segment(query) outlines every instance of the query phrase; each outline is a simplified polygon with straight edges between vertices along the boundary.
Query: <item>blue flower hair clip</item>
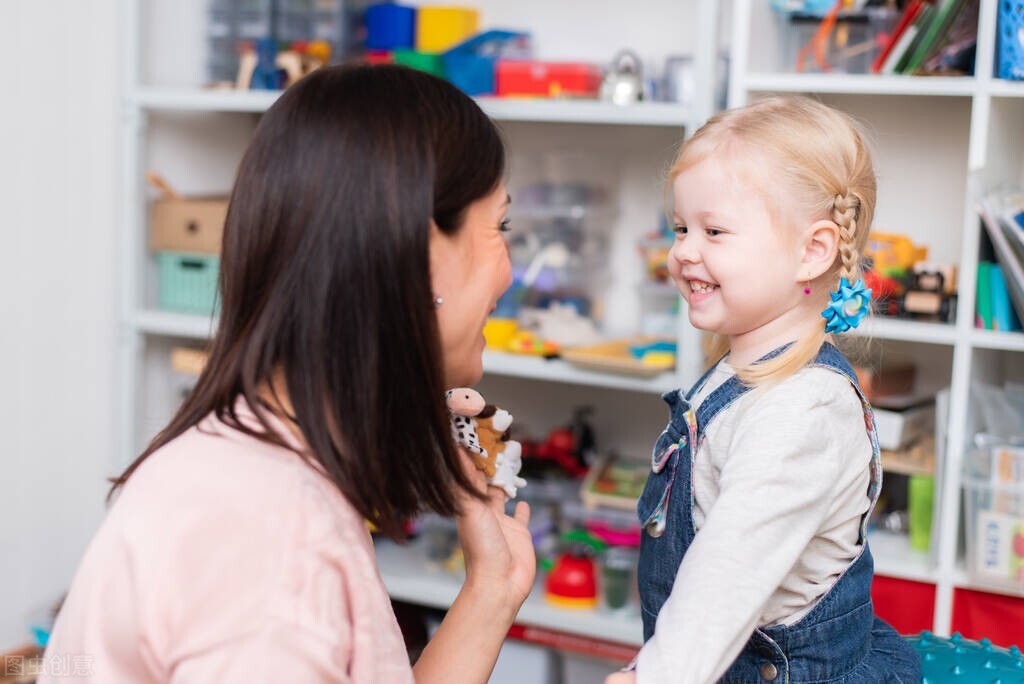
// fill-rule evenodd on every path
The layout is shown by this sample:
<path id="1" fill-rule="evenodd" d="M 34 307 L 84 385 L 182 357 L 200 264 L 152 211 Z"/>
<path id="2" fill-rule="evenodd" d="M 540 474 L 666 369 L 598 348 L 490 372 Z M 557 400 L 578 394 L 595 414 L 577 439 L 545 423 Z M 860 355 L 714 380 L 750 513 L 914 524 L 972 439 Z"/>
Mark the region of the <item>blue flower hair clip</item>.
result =
<path id="1" fill-rule="evenodd" d="M 821 315 L 827 320 L 825 333 L 841 333 L 858 326 L 869 310 L 872 293 L 871 289 L 866 288 L 863 279 L 858 279 L 852 286 L 844 276 L 839 285 L 838 291 L 830 293 L 831 302 Z"/>

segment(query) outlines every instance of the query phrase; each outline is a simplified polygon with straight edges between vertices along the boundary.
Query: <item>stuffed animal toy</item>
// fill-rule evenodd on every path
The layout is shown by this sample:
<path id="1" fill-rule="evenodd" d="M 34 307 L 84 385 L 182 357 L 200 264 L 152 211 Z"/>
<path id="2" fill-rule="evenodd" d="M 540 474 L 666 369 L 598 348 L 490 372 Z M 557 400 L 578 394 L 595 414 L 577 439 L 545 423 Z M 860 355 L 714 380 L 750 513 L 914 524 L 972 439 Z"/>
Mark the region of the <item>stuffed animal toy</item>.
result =
<path id="1" fill-rule="evenodd" d="M 454 388 L 446 392 L 446 403 L 451 414 L 453 440 L 469 453 L 476 467 L 486 474 L 488 485 L 501 487 L 509 498 L 515 498 L 518 487 L 526 486 L 526 481 L 518 476 L 521 465 L 521 444 L 509 438 L 509 428 L 514 418 L 508 411 L 486 403 L 478 392 L 470 388 Z"/>

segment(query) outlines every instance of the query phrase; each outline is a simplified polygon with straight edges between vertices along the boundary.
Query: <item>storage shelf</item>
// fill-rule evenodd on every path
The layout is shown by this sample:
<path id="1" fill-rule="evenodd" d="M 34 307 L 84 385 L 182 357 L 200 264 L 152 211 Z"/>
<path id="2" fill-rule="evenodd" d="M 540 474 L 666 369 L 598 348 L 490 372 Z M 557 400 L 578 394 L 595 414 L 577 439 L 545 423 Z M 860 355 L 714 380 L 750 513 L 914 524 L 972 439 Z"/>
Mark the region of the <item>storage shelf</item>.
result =
<path id="1" fill-rule="evenodd" d="M 131 323 L 136 331 L 148 334 L 204 340 L 209 339 L 216 328 L 217 321 L 210 316 L 179 313 L 148 309 L 137 311 Z"/>
<path id="2" fill-rule="evenodd" d="M 954 572 L 953 584 L 957 588 L 967 589 L 989 593 L 1015 597 L 1024 598 L 1024 587 L 1017 589 L 1012 588 L 1006 585 L 993 584 L 973 579 L 970 575 L 966 568 L 966 562 L 962 559 L 960 559 Z"/>
<path id="3" fill-rule="evenodd" d="M 548 381 L 644 392 L 661 393 L 677 388 L 679 384 L 674 372 L 664 372 L 652 378 L 648 378 L 590 370 L 577 367 L 561 359 L 547 359 L 535 356 L 513 354 L 486 350 L 483 356 L 484 372 L 496 375 L 527 378 Z"/>
<path id="4" fill-rule="evenodd" d="M 808 74 L 786 73 L 751 73 L 746 76 L 746 88 L 751 91 L 770 92 L 899 95 L 920 96 L 970 96 L 975 93 L 977 81 L 970 77 L 935 77 L 891 76 L 868 74 Z"/>
<path id="5" fill-rule="evenodd" d="M 460 579 L 444 570 L 427 564 L 422 541 L 418 540 L 405 545 L 399 545 L 388 540 L 378 539 L 375 543 L 378 566 L 389 595 L 394 599 L 439 609 L 448 609 L 462 585 Z M 521 608 L 516 619 L 517 624 L 530 625 L 639 647 L 642 643 L 643 628 L 639 614 L 618 616 L 599 610 L 567 610 L 548 605 L 544 598 L 543 587 L 539 579 L 528 598 Z"/>
<path id="6" fill-rule="evenodd" d="M 956 328 L 951 324 L 914 321 L 874 315 L 865 319 L 860 327 L 851 332 L 857 335 L 879 339 L 918 342 L 947 345 L 952 345 L 956 339 Z"/>
<path id="7" fill-rule="evenodd" d="M 1024 333 L 1018 332 L 1005 332 L 982 330 L 973 330 L 970 337 L 972 346 L 980 348 L 1015 351 L 1024 351 Z"/>
<path id="8" fill-rule="evenodd" d="M 876 530 L 868 534 L 869 544 L 875 565 L 875 574 L 893 578 L 932 583 L 937 582 L 937 573 L 928 552 L 915 551 L 910 546 L 908 535 Z"/>
<path id="9" fill-rule="evenodd" d="M 685 107 L 677 103 L 653 102 L 641 102 L 624 106 L 593 100 L 563 100 L 480 97 L 476 100 L 485 112 L 494 119 L 508 121 L 541 122 L 555 122 L 682 127 L 686 123 L 689 112 Z"/>
<path id="10" fill-rule="evenodd" d="M 1024 82 L 998 79 L 994 79 L 988 83 L 988 92 L 993 96 L 998 97 L 1019 98 L 1024 97 Z"/>
<path id="11" fill-rule="evenodd" d="M 477 101 L 485 112 L 494 119 L 506 121 L 551 122 L 683 127 L 689 113 L 686 107 L 677 103 L 645 102 L 624 106 L 593 100 L 571 100 L 480 97 Z M 144 87 L 135 91 L 131 98 L 144 109 L 210 112 L 241 112 L 258 113 L 266 111 L 280 95 L 282 91 L 243 91 L 190 88 Z"/>

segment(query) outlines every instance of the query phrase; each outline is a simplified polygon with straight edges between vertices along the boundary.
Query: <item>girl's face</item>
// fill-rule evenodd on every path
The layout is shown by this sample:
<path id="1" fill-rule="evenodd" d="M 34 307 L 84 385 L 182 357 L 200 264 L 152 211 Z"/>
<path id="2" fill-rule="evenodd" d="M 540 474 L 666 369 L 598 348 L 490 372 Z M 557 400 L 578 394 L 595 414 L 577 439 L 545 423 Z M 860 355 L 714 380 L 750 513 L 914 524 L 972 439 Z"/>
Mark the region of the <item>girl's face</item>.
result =
<path id="1" fill-rule="evenodd" d="M 728 153 L 712 154 L 681 173 L 673 183 L 676 237 L 668 259 L 669 273 L 688 304 L 689 321 L 697 328 L 729 337 L 732 364 L 748 364 L 780 345 L 795 339 L 806 326 L 814 323 L 812 310 L 803 303 L 802 250 L 795 227 L 776 225 L 763 197 L 779 197 L 785 202 L 785 190 L 747 159 L 736 164 Z"/>
<path id="2" fill-rule="evenodd" d="M 482 373 L 482 353 L 486 342 L 482 332 L 488 316 L 495 308 L 498 299 L 512 283 L 510 256 L 504 233 L 508 228 L 506 217 L 510 200 L 504 184 L 500 184 L 491 194 L 474 202 L 467 208 L 463 226 L 455 234 L 447 235 L 434 226 L 430 246 L 431 274 L 434 296 L 442 298 L 444 302 L 436 308 L 444 358 L 444 372 L 446 387 L 471 386 L 480 380 Z"/>

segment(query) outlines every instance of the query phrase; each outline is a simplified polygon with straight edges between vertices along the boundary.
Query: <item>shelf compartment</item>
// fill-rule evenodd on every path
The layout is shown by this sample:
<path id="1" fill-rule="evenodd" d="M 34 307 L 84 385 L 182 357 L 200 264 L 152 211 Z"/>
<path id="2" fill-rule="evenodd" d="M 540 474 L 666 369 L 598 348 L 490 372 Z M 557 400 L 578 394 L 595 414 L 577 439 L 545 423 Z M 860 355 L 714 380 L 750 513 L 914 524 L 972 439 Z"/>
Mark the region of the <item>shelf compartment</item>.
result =
<path id="1" fill-rule="evenodd" d="M 683 127 L 691 114 L 686 107 L 677 103 L 661 102 L 642 102 L 626 106 L 593 100 L 562 100 L 479 97 L 476 101 L 488 115 L 495 119 L 504 121 L 547 122 Z M 129 98 L 144 109 L 204 112 L 237 112 L 260 113 L 266 111 L 280 95 L 282 91 L 240 91 L 191 88 L 147 87 L 136 90 Z"/>
<path id="2" fill-rule="evenodd" d="M 441 569 L 429 567 L 424 560 L 426 556 L 421 543 L 415 541 L 401 546 L 390 541 L 379 539 L 375 542 L 378 566 L 384 583 L 390 596 L 395 599 L 440 609 L 448 609 L 462 586 L 457 577 Z M 612 615 L 598 609 L 571 611 L 550 606 L 545 602 L 542 580 L 538 580 L 528 598 L 521 608 L 516 619 L 517 624 L 530 625 L 639 647 L 643 642 L 643 629 L 639 614 L 622 616 Z"/>
<path id="3" fill-rule="evenodd" d="M 868 539 L 875 566 L 875 574 L 893 578 L 929 583 L 936 583 L 939 579 L 930 553 L 911 549 L 908 535 L 876 530 L 869 533 Z"/>
<path id="4" fill-rule="evenodd" d="M 766 92 L 889 95 L 962 97 L 972 96 L 976 89 L 976 80 L 971 77 L 942 77 L 890 76 L 866 74 L 810 74 L 788 73 L 751 73 L 746 76 L 746 88 L 751 91 Z"/>

